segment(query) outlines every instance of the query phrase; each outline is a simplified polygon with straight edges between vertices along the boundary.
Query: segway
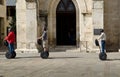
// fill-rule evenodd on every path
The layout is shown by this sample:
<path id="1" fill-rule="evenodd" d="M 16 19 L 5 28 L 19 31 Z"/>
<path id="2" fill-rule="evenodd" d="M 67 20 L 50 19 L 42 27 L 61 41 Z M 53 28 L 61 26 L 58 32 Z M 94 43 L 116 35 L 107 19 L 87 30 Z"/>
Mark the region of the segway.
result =
<path id="1" fill-rule="evenodd" d="M 11 52 L 7 51 L 5 54 L 5 57 L 8 59 L 15 58 L 16 56 L 16 52 L 15 51 Z M 4 40 L 4 44 L 7 48 L 8 46 L 8 44 L 7 40 Z"/>
<path id="2" fill-rule="evenodd" d="M 44 59 L 47 59 L 49 56 L 49 51 L 44 51 L 42 44 L 42 40 L 40 39 L 37 40 L 38 45 L 41 45 L 42 46 L 42 50 L 40 54 L 40 57 Z"/>
<path id="3" fill-rule="evenodd" d="M 40 58 L 47 59 L 49 56 L 49 51 L 42 51 L 40 55 L 42 57 Z"/>
<path id="4" fill-rule="evenodd" d="M 7 59 L 11 59 L 16 57 L 16 52 L 15 51 L 11 52 L 7 51 L 9 52 L 6 52 L 5 56 Z"/>
<path id="5" fill-rule="evenodd" d="M 100 51 L 99 55 L 99 59 L 102 60 L 106 60 L 107 59 L 107 55 L 106 52 L 101 52 L 101 48 L 100 47 L 99 42 L 96 38 L 95 43 L 96 44 L 94 45 L 99 46 Z"/>
<path id="6" fill-rule="evenodd" d="M 100 52 L 99 55 L 99 59 L 102 60 L 106 60 L 107 58 L 107 54 L 104 52 Z"/>

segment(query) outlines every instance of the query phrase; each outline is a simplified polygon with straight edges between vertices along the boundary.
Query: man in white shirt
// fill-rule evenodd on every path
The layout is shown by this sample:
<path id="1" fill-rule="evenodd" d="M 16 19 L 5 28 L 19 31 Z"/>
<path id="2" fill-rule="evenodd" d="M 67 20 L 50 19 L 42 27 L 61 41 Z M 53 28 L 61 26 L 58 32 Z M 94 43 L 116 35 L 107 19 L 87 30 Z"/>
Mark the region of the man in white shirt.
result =
<path id="1" fill-rule="evenodd" d="M 105 47 L 106 35 L 104 32 L 104 30 L 101 30 L 101 34 L 98 39 L 99 40 L 101 41 L 101 52 L 103 52 L 104 54 Z"/>

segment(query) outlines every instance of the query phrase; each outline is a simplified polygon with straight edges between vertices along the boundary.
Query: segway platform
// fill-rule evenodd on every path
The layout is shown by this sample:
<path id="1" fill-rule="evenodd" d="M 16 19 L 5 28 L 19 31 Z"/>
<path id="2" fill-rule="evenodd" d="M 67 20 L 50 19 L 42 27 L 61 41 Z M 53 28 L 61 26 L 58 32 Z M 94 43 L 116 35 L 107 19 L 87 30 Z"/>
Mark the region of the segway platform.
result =
<path id="1" fill-rule="evenodd" d="M 99 46 L 100 51 L 99 55 L 99 59 L 102 60 L 106 60 L 107 59 L 107 55 L 106 52 L 101 52 L 101 48 L 100 47 L 99 42 L 96 38 L 95 43 L 96 44 L 94 45 Z"/>

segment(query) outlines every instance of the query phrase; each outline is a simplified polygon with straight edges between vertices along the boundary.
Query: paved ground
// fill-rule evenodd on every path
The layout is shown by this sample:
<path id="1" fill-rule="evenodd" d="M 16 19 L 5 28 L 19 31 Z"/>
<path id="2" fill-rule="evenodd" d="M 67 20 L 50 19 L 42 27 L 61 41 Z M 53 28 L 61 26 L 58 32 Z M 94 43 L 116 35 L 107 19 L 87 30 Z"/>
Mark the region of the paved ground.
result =
<path id="1" fill-rule="evenodd" d="M 0 77 L 120 77 L 120 53 L 108 53 L 108 60 L 104 61 L 100 61 L 98 58 L 98 53 L 89 53 L 71 52 L 50 52 L 50 56 L 49 59 L 41 59 L 37 53 L 32 54 L 28 53 L 30 54 L 17 54 L 17 55 L 15 59 L 7 59 L 4 57 L 4 53 L 1 53 L 0 56 Z"/>

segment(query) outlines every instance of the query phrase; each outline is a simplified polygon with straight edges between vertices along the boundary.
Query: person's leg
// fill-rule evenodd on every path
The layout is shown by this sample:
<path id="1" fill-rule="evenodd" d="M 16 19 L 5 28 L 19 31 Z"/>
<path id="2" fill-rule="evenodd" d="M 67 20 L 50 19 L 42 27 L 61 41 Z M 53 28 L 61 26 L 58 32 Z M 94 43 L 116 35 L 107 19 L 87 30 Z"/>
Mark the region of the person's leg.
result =
<path id="1" fill-rule="evenodd" d="M 8 44 L 8 49 L 10 53 L 11 51 L 11 46 L 9 42 Z"/>
<path id="2" fill-rule="evenodd" d="M 8 44 L 9 52 L 11 52 L 11 54 L 14 50 L 14 44 L 9 44 L 11 43 Z"/>
<path id="3" fill-rule="evenodd" d="M 11 44 L 11 51 L 14 52 L 14 44 Z"/>
<path id="4" fill-rule="evenodd" d="M 43 41 L 43 48 L 45 52 L 46 50 L 46 48 L 45 41 Z"/>
<path id="5" fill-rule="evenodd" d="M 44 51 L 48 51 L 48 46 L 47 41 L 43 41 L 43 45 Z"/>
<path id="6" fill-rule="evenodd" d="M 44 51 L 47 51 L 47 49 L 48 48 L 44 47 Z"/>
<path id="7" fill-rule="evenodd" d="M 103 39 L 101 42 L 102 52 L 104 52 L 105 48 L 105 41 Z"/>

